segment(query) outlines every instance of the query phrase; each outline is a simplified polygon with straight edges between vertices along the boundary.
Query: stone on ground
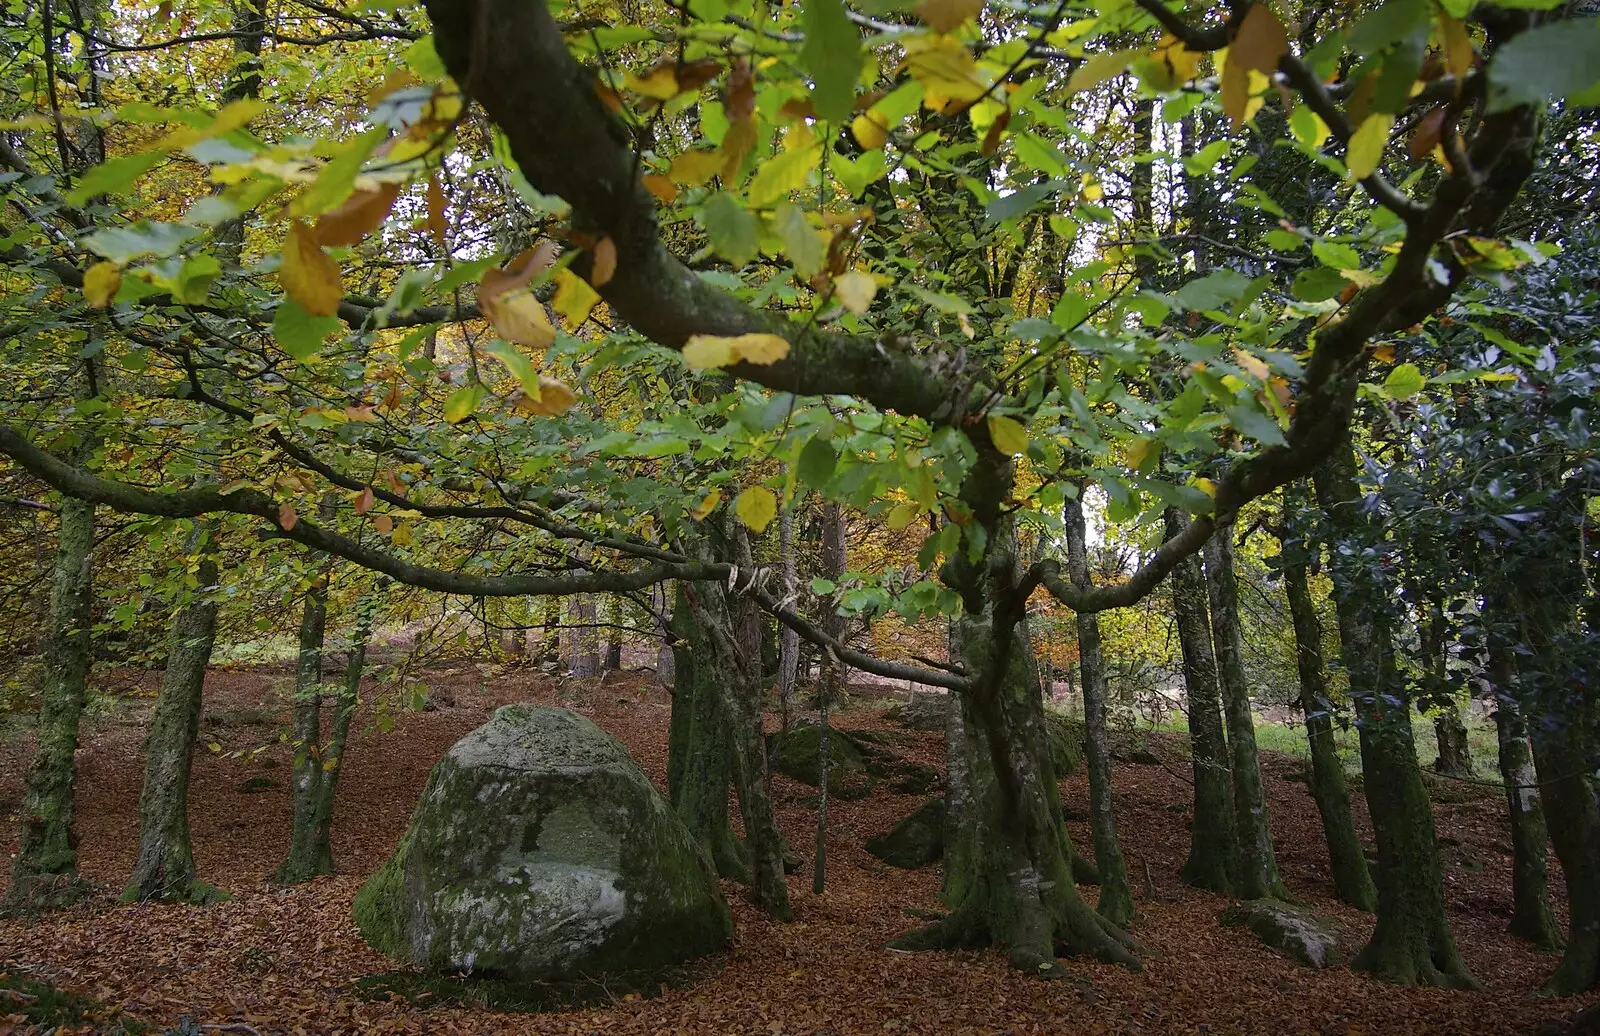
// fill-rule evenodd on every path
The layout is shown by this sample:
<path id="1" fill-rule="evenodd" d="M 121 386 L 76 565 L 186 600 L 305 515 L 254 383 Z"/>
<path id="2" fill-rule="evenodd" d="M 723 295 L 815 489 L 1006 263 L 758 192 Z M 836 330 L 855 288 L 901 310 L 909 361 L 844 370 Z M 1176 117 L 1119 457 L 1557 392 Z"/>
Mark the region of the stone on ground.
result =
<path id="1" fill-rule="evenodd" d="M 1224 925 L 1247 927 L 1267 945 L 1279 950 L 1301 963 L 1314 968 L 1324 968 L 1338 961 L 1338 939 L 1325 921 L 1297 907 L 1277 900 L 1262 899 L 1239 903 L 1222 912 L 1221 920 Z"/>
<path id="2" fill-rule="evenodd" d="M 888 864 L 907 869 L 918 869 L 942 858 L 945 803 L 943 797 L 929 800 L 885 834 L 868 838 L 865 845 L 869 853 Z"/>
<path id="3" fill-rule="evenodd" d="M 920 731 L 941 731 L 945 730 L 950 701 L 949 694 L 940 692 L 915 692 L 907 700 L 899 701 L 888 707 L 885 714 L 910 729 Z"/>
<path id="4" fill-rule="evenodd" d="M 532 982 L 657 972 L 724 948 L 732 937 L 731 915 L 709 864 L 680 820 L 620 743 L 585 717 L 561 709 L 510 704 L 456 744 L 433 769 L 415 814 L 393 857 L 365 883 L 354 904 L 355 919 L 367 942 L 390 956 L 441 974 L 464 972 L 489 979 Z"/>
<path id="5" fill-rule="evenodd" d="M 820 726 L 808 719 L 792 723 L 787 733 L 775 732 L 767 735 L 767 749 L 769 764 L 773 770 L 809 786 L 818 788 L 820 781 Z M 868 757 L 860 742 L 846 732 L 830 726 L 828 740 L 828 794 L 843 801 L 864 798 L 876 783 L 877 775 L 869 772 Z"/>

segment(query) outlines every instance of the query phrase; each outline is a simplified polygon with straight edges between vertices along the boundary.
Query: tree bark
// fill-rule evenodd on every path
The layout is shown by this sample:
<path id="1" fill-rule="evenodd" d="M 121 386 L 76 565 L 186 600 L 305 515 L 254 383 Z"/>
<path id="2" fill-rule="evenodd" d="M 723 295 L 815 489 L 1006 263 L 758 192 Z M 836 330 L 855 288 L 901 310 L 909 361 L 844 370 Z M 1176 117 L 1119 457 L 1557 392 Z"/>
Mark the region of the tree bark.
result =
<path id="1" fill-rule="evenodd" d="M 568 612 L 570 628 L 564 631 L 567 653 L 567 669 L 570 676 L 578 678 L 589 678 L 601 675 L 600 639 L 595 623 L 599 619 L 594 594 L 583 593 L 571 596 Z"/>
<path id="2" fill-rule="evenodd" d="M 730 821 L 729 794 L 731 740 L 716 682 L 718 674 L 709 635 L 697 628 L 680 583 L 673 612 L 676 657 L 672 666 L 675 676 L 669 734 L 668 773 L 669 801 L 692 835 L 698 840 L 721 877 L 747 884 L 752 881 L 745 851 L 734 834 Z"/>
<path id="3" fill-rule="evenodd" d="M 1233 538 L 1234 526 L 1230 521 L 1219 527 L 1204 546 L 1205 577 L 1209 594 L 1210 616 L 1221 687 L 1231 766 L 1235 827 L 1238 846 L 1234 876 L 1235 893 L 1245 899 L 1269 898 L 1292 899 L 1278 871 L 1259 765 L 1251 701 L 1243 664 L 1243 641 L 1238 612 Z"/>
<path id="4" fill-rule="evenodd" d="M 1448 672 L 1444 609 L 1437 600 L 1428 599 L 1426 619 L 1422 622 L 1421 634 L 1426 666 L 1437 711 L 1434 722 L 1437 754 L 1432 767 L 1438 773 L 1458 777 L 1470 777 L 1474 774 L 1466 728 L 1461 716 L 1457 695 L 1451 686 Z"/>
<path id="5" fill-rule="evenodd" d="M 1194 793 L 1189 854 L 1179 875 L 1186 884 L 1226 894 L 1233 894 L 1237 839 L 1233 819 L 1230 765 L 1220 708 L 1218 678 L 1208 613 L 1206 584 L 1199 556 L 1190 555 L 1173 568 L 1171 587 L 1176 621 L 1183 657 L 1185 691 L 1194 778 Z M 1175 509 L 1168 508 L 1165 517 L 1168 539 L 1179 534 L 1187 524 Z"/>
<path id="6" fill-rule="evenodd" d="M 828 802 L 828 742 L 830 704 L 843 692 L 846 670 L 845 664 L 830 651 L 824 656 L 818 687 L 819 739 L 819 791 L 813 875 L 813 892 L 820 895 L 824 891 L 826 864 L 826 833 Z M 838 503 L 828 503 L 821 508 L 821 576 L 836 583 L 842 580 L 848 564 L 845 519 Z M 822 620 L 823 631 L 842 643 L 847 625 L 831 598 Z"/>
<path id="7" fill-rule="evenodd" d="M 299 884 L 334 871 L 331 849 L 319 822 L 323 766 L 321 733 L 322 691 L 322 658 L 325 639 L 328 583 L 333 565 L 325 560 L 306 593 L 299 635 L 294 695 L 292 791 L 293 811 L 291 845 L 287 856 L 270 878 L 280 884 Z"/>
<path id="8" fill-rule="evenodd" d="M 1446 916 L 1433 815 L 1413 742 L 1410 707 L 1395 667 L 1389 612 L 1393 605 L 1393 588 L 1382 579 L 1381 543 L 1361 512 L 1352 449 L 1345 443 L 1315 476 L 1316 493 L 1338 541 L 1331 553 L 1343 662 L 1347 671 L 1359 729 L 1365 792 L 1378 846 L 1377 921 L 1372 937 L 1351 966 L 1403 984 L 1469 987 L 1477 985 L 1464 964 Z"/>
<path id="9" fill-rule="evenodd" d="M 1086 738 L 1086 763 L 1089 786 L 1091 832 L 1100 879 L 1100 894 L 1096 910 L 1115 925 L 1124 926 L 1133 918 L 1134 907 L 1116 826 L 1112 776 L 1112 756 L 1106 712 L 1106 687 L 1098 613 L 1080 613 L 1076 617 Z M 1069 577 L 1081 590 L 1089 587 L 1086 527 L 1080 496 L 1068 501 L 1065 511 Z"/>
<path id="10" fill-rule="evenodd" d="M 215 640 L 218 606 L 215 594 L 219 571 L 213 552 L 213 529 L 197 524 L 195 539 L 199 554 L 194 598 L 179 606 L 174 618 L 163 681 L 145 743 L 145 770 L 140 802 L 140 851 L 122 898 L 123 902 L 166 901 L 208 904 L 227 898 L 222 890 L 198 878 L 192 852 L 187 812 L 191 764 L 203 707 L 203 685 Z"/>
<path id="11" fill-rule="evenodd" d="M 798 680 L 799 650 L 799 637 L 797 631 L 783 625 L 779 632 L 778 684 L 780 715 L 780 730 L 785 734 L 788 730 L 793 696 Z M 797 592 L 794 510 L 792 504 L 784 507 L 779 516 L 779 550 L 784 599 L 793 599 Z"/>
<path id="12" fill-rule="evenodd" d="M 1548 881 L 1548 852 L 1549 834 L 1531 748 L 1527 740 L 1525 722 L 1518 703 L 1514 661 L 1507 646 L 1498 638 L 1490 639 L 1489 674 L 1495 688 L 1499 770 L 1504 783 L 1513 848 L 1513 914 L 1508 931 L 1546 951 L 1561 949 L 1564 941 L 1549 902 Z"/>
<path id="13" fill-rule="evenodd" d="M 1328 849 L 1331 870 L 1340 901 L 1369 913 L 1376 909 L 1377 895 L 1353 818 L 1343 768 L 1333 736 L 1334 705 L 1328 694 L 1322 648 L 1322 628 L 1310 593 L 1305 561 L 1286 564 L 1283 569 L 1286 594 L 1296 641 L 1301 705 L 1305 720 L 1310 759 L 1310 787 L 1320 815 Z"/>
<path id="14" fill-rule="evenodd" d="M 72 498 L 62 498 L 59 539 L 52 577 L 49 639 L 46 646 L 41 706 L 33 760 L 26 777 L 19 845 L 3 907 L 9 912 L 29 912 L 73 904 L 88 890 L 77 871 L 76 838 L 73 829 L 76 774 L 75 753 L 86 696 L 90 649 L 94 505 Z"/>

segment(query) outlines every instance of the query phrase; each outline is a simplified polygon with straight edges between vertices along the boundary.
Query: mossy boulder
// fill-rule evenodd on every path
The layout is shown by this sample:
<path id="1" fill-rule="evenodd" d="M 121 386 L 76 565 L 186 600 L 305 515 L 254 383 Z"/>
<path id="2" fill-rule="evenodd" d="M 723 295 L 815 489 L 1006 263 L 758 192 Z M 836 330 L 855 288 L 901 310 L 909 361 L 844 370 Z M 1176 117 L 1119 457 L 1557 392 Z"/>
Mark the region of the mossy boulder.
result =
<path id="1" fill-rule="evenodd" d="M 354 901 L 355 921 L 370 945 L 392 957 L 440 974 L 462 973 L 512 983 L 659 972 L 722 949 L 732 937 L 731 915 L 708 862 L 685 827 L 622 745 L 587 719 L 566 710 L 510 704 L 456 744 L 433 769 L 413 818 L 393 857 L 366 882 Z"/>
<path id="2" fill-rule="evenodd" d="M 1081 720 L 1047 708 L 1044 712 L 1046 723 L 1051 761 L 1056 777 L 1062 778 L 1072 775 L 1081 767 L 1084 758 L 1086 738 L 1085 729 Z"/>
<path id="3" fill-rule="evenodd" d="M 916 869 L 940 860 L 943 852 L 943 833 L 946 807 L 943 797 L 929 800 L 884 835 L 869 837 L 866 842 L 867 851 L 887 864 L 906 869 Z"/>
<path id="4" fill-rule="evenodd" d="M 945 730 L 950 704 L 949 693 L 935 692 L 915 692 L 907 700 L 895 702 L 886 709 L 885 715 L 914 731 L 941 731 Z"/>
<path id="5" fill-rule="evenodd" d="M 1339 962 L 1338 937 L 1324 920 L 1288 903 L 1271 899 L 1262 899 L 1239 903 L 1223 912 L 1220 919 L 1224 925 L 1246 927 L 1267 945 L 1281 951 L 1302 964 L 1319 969 Z"/>
<path id="6" fill-rule="evenodd" d="M 812 787 L 820 785 L 821 727 L 813 722 L 795 722 L 787 732 L 775 732 L 767 736 L 767 752 L 770 769 Z M 869 753 L 863 750 L 863 745 L 844 731 L 830 727 L 828 739 L 828 795 L 844 800 L 864 798 L 876 783 L 878 775 L 869 771 Z"/>

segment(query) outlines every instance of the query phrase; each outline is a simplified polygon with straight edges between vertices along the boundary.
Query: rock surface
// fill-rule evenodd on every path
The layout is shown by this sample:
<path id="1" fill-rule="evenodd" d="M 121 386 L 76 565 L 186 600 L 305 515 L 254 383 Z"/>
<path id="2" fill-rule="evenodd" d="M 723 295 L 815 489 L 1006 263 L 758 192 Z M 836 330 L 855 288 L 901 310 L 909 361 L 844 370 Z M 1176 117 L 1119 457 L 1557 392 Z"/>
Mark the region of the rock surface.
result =
<path id="1" fill-rule="evenodd" d="M 887 864 L 906 869 L 918 869 L 942 858 L 945 809 L 944 798 L 934 798 L 929 800 L 884 835 L 869 837 L 866 842 L 867 851 Z"/>
<path id="2" fill-rule="evenodd" d="M 1267 945 L 1279 950 L 1301 963 L 1314 968 L 1323 968 L 1338 962 L 1338 942 L 1335 934 L 1322 919 L 1292 905 L 1277 900 L 1263 899 L 1240 903 L 1225 910 L 1221 916 L 1223 925 L 1247 927 Z"/>
<path id="3" fill-rule="evenodd" d="M 563 709 L 510 705 L 458 742 L 434 768 L 409 827 L 392 858 L 363 886 L 354 903 L 355 920 L 369 944 L 391 956 L 440 973 L 466 972 L 489 978 L 536 982 L 606 974 L 637 974 L 667 968 L 724 948 L 732 937 L 731 915 L 708 863 L 681 822 L 621 744 L 587 719 Z"/>
<path id="4" fill-rule="evenodd" d="M 769 764 L 774 771 L 813 787 L 818 787 L 820 780 L 820 726 L 808 719 L 792 723 L 787 733 L 774 732 L 766 736 Z M 877 783 L 878 774 L 869 772 L 868 757 L 861 744 L 847 732 L 830 726 L 828 741 L 828 795 L 847 801 L 865 797 Z"/>
<path id="5" fill-rule="evenodd" d="M 941 692 L 915 692 L 908 699 L 891 704 L 886 711 L 886 715 L 912 730 L 923 731 L 941 731 L 945 730 L 950 701 L 949 694 Z"/>

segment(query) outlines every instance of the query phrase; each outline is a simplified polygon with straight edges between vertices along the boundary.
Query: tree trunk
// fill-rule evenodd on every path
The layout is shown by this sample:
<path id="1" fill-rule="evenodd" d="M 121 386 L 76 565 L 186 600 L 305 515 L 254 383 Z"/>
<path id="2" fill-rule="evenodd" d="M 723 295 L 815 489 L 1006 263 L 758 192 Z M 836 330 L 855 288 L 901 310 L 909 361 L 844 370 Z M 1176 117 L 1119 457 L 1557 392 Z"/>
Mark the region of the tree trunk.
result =
<path id="1" fill-rule="evenodd" d="M 1452 700 L 1441 707 L 1435 721 L 1437 756 L 1433 765 L 1435 771 L 1445 775 L 1459 777 L 1471 777 L 1475 773 L 1468 741 L 1468 732 L 1461 715 L 1460 705 Z"/>
<path id="2" fill-rule="evenodd" d="M 778 685 L 780 714 L 780 730 L 787 734 L 793 696 L 798 680 L 799 650 L 799 637 L 797 632 L 785 625 L 779 631 Z M 779 516 L 779 548 L 783 593 L 786 599 L 793 599 L 797 592 L 795 531 L 793 505 L 784 507 Z"/>
<path id="3" fill-rule="evenodd" d="M 1207 591 L 1199 557 L 1191 554 L 1173 569 L 1171 587 L 1175 616 L 1183 657 L 1185 691 L 1194 778 L 1194 792 L 1189 854 L 1179 875 L 1186 884 L 1232 895 L 1237 844 L 1233 821 L 1228 750 L 1220 710 L 1218 678 L 1207 605 Z M 1186 523 L 1176 510 L 1169 508 L 1165 514 L 1168 539 L 1181 532 Z"/>
<path id="4" fill-rule="evenodd" d="M 688 604 L 688 618 L 706 634 L 711 682 L 718 692 L 732 746 L 732 774 L 739 800 L 752 866 L 752 896 L 759 907 L 770 916 L 786 921 L 792 917 L 783 867 L 781 838 L 771 802 L 763 726 L 759 706 L 758 661 L 744 657 L 739 647 L 732 611 L 719 583 L 682 583 L 682 600 Z"/>
<path id="5" fill-rule="evenodd" d="M 145 770 L 140 802 L 140 851 L 122 898 L 123 902 L 168 901 L 207 904 L 226 898 L 222 890 L 198 879 L 193 859 L 187 813 L 191 764 L 203 707 L 202 690 L 215 639 L 218 605 L 215 594 L 218 575 L 210 528 L 202 525 L 195 530 L 199 556 L 195 596 L 178 608 L 173 623 L 163 681 L 145 743 Z"/>
<path id="6" fill-rule="evenodd" d="M 1073 879 L 1070 841 L 1063 826 L 1048 755 L 1041 692 L 1025 635 L 1013 621 L 1002 644 L 988 609 L 978 614 L 964 613 L 959 620 L 963 662 L 968 672 L 994 674 L 992 685 L 961 696 L 962 723 L 971 747 L 971 800 L 960 821 L 969 853 L 947 860 L 946 894 L 953 910 L 942 922 L 900 937 L 893 945 L 906 949 L 1004 947 L 1014 968 L 1049 977 L 1063 974 L 1055 953 L 1086 954 L 1137 967 L 1133 940 L 1080 899 Z"/>
<path id="7" fill-rule="evenodd" d="M 1322 630 L 1308 586 L 1307 567 L 1303 560 L 1283 566 L 1284 582 L 1296 640 L 1301 706 L 1304 714 L 1310 757 L 1310 787 L 1319 811 L 1329 854 L 1331 872 L 1341 901 L 1369 913 L 1376 909 L 1376 892 L 1352 815 L 1343 768 L 1333 736 L 1333 704 L 1328 694 L 1322 650 Z"/>
<path id="8" fill-rule="evenodd" d="M 1437 600 L 1428 599 L 1426 619 L 1422 622 L 1421 636 L 1431 693 L 1438 709 L 1434 722 L 1437 752 L 1433 767 L 1436 772 L 1455 777 L 1470 777 L 1474 774 L 1466 728 L 1461 716 L 1459 703 L 1448 674 L 1445 636 L 1446 624 L 1444 609 Z"/>
<path id="9" fill-rule="evenodd" d="M 1134 908 L 1116 826 L 1112 777 L 1112 757 L 1105 706 L 1106 690 L 1098 613 L 1081 613 L 1076 616 L 1086 741 L 1086 763 L 1089 786 L 1091 832 L 1100 879 L 1099 914 L 1115 924 L 1123 927 L 1133 918 Z M 1069 574 L 1074 585 L 1082 591 L 1091 588 L 1087 563 L 1086 527 L 1080 496 L 1067 503 L 1065 513 Z"/>
<path id="10" fill-rule="evenodd" d="M 289 854 L 270 879 L 281 884 L 299 884 L 334 871 L 331 849 L 320 821 L 323 764 L 321 735 L 322 659 L 325 637 L 328 581 L 332 565 L 325 562 L 306 593 L 300 629 L 294 696 L 293 824 Z"/>
<path id="11" fill-rule="evenodd" d="M 1259 765 L 1251 701 L 1243 664 L 1243 642 L 1238 611 L 1233 538 L 1234 526 L 1230 521 L 1217 529 L 1204 546 L 1205 573 L 1231 765 L 1235 826 L 1238 848 L 1234 881 L 1236 894 L 1245 899 L 1272 898 L 1291 900 L 1277 867 Z"/>
<path id="12" fill-rule="evenodd" d="M 598 614 L 594 594 L 574 594 L 570 599 L 568 615 L 570 628 L 566 630 L 567 666 L 569 675 L 578 678 L 598 677 L 602 673 L 598 631 L 595 625 L 598 619 Z"/>
<path id="13" fill-rule="evenodd" d="M 664 687 L 672 687 L 675 683 L 675 658 L 677 649 L 672 628 L 674 609 L 674 592 L 668 589 L 671 584 L 658 584 L 651 589 L 652 606 L 655 613 L 654 626 L 658 639 L 656 673 L 658 682 Z"/>
<path id="14" fill-rule="evenodd" d="M 709 635 L 698 629 L 679 585 L 672 626 L 676 635 L 675 681 L 669 731 L 668 776 L 669 801 L 692 835 L 699 841 L 721 877 L 749 884 L 751 876 L 745 853 L 732 829 L 729 810 L 730 734 L 723 715 Z"/>
<path id="15" fill-rule="evenodd" d="M 1552 844 L 1564 872 L 1569 900 L 1569 928 L 1564 955 L 1548 985 L 1550 992 L 1563 996 L 1578 995 L 1600 986 L 1600 805 L 1594 787 L 1590 727 L 1570 716 L 1533 738 L 1533 753 L 1547 808 L 1546 817 Z"/>
<path id="16" fill-rule="evenodd" d="M 1410 707 L 1396 673 L 1388 613 L 1395 596 L 1382 577 L 1383 563 L 1375 536 L 1361 513 L 1353 453 L 1347 443 L 1337 449 L 1332 460 L 1315 475 L 1316 493 L 1338 540 L 1331 554 L 1342 654 L 1359 728 L 1365 792 L 1378 846 L 1377 921 L 1372 937 L 1351 966 L 1400 983 L 1460 987 L 1475 987 L 1458 949 L 1446 915 L 1433 815 L 1413 742 Z"/>
<path id="17" fill-rule="evenodd" d="M 49 637 L 46 647 L 41 706 L 33 761 L 26 777 L 19 845 L 4 903 L 7 912 L 27 912 L 68 905 L 80 899 L 88 887 L 78 876 L 76 838 L 73 830 L 76 769 L 74 755 L 78 742 L 79 725 L 86 699 L 90 649 L 94 505 L 69 497 L 62 499 L 58 550 L 53 569 Z"/>
<path id="18" fill-rule="evenodd" d="M 1490 642 L 1489 675 L 1495 687 L 1499 769 L 1504 783 L 1513 848 L 1513 915 L 1508 931 L 1544 950 L 1558 950 L 1564 945 L 1559 926 L 1550 907 L 1548 888 L 1548 832 L 1535 768 L 1515 685 L 1515 663 L 1506 645 L 1495 637 Z"/>
<path id="19" fill-rule="evenodd" d="M 613 625 L 606 632 L 604 656 L 602 669 L 607 672 L 620 672 L 623 666 L 622 657 L 623 647 L 621 625 L 621 600 L 616 598 L 610 598 L 606 612 L 608 619 Z"/>
<path id="20" fill-rule="evenodd" d="M 831 650 L 824 656 L 817 686 L 819 721 L 819 791 L 813 875 L 813 892 L 821 895 L 825 885 L 826 851 L 825 842 L 828 800 L 827 786 L 829 706 L 843 692 L 846 666 Z M 821 508 L 821 577 L 837 583 L 842 580 L 848 564 L 845 521 L 840 505 L 829 502 Z M 843 641 L 846 628 L 845 618 L 838 613 L 836 603 L 830 598 L 822 618 L 823 631 L 837 640 Z"/>

